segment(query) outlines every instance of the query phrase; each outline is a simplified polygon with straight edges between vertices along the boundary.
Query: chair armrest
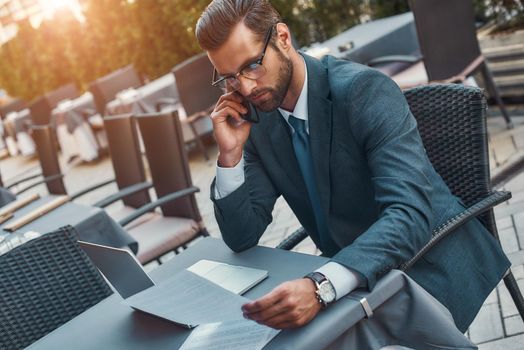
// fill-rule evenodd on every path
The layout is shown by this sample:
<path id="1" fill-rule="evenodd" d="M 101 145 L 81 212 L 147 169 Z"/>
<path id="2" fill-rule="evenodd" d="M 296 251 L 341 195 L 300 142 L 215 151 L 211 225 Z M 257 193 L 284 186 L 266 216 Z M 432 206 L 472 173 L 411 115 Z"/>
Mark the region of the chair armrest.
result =
<path id="1" fill-rule="evenodd" d="M 295 231 L 276 246 L 277 249 L 291 250 L 308 236 L 307 233 L 303 227 L 301 227 Z"/>
<path id="2" fill-rule="evenodd" d="M 511 198 L 511 192 L 505 191 L 494 191 L 487 197 L 481 200 L 450 219 L 433 231 L 431 239 L 415 256 L 408 261 L 400 265 L 399 269 L 403 271 L 407 270 L 421 257 L 441 240 L 456 229 L 468 221 L 487 211 L 492 209 L 495 206 Z"/>
<path id="3" fill-rule="evenodd" d="M 190 116 L 187 117 L 186 120 L 189 124 L 193 123 L 202 118 L 207 117 L 210 113 L 206 110 L 207 111 L 202 111 L 195 113 Z"/>
<path id="4" fill-rule="evenodd" d="M 104 181 L 104 182 L 93 185 L 82 190 L 70 196 L 71 199 L 73 200 L 90 192 L 99 188 L 103 187 L 116 181 L 116 179 L 112 179 L 110 180 Z"/>
<path id="5" fill-rule="evenodd" d="M 135 212 L 124 218 L 118 222 L 121 226 L 125 226 L 139 217 L 153 210 L 157 207 L 172 201 L 180 198 L 200 191 L 198 187 L 193 186 L 185 189 L 174 192 L 164 196 L 160 198 L 137 209 Z"/>
<path id="6" fill-rule="evenodd" d="M 371 60 L 366 63 L 368 66 L 372 67 L 383 64 L 399 62 L 408 63 L 412 63 L 412 64 L 416 63 L 422 59 L 422 57 L 421 56 L 409 55 L 387 55 L 389 56 L 384 56 L 375 58 Z"/>
<path id="7" fill-rule="evenodd" d="M 469 76 L 480 67 L 481 64 L 484 63 L 484 57 L 485 56 L 481 55 L 475 59 L 461 72 L 456 75 L 443 80 L 436 80 L 429 82 L 432 83 L 444 84 L 457 83 L 464 83 L 464 82 L 468 76 Z"/>
<path id="8" fill-rule="evenodd" d="M 170 97 L 159 98 L 155 103 L 155 110 L 160 113 L 162 106 L 167 105 L 174 105 L 178 103 L 178 100 L 175 99 Z"/>
<path id="9" fill-rule="evenodd" d="M 24 188 L 16 193 L 17 196 L 22 193 L 38 185 L 56 180 L 64 177 L 64 175 L 62 174 L 57 174 L 42 179 L 42 180 L 32 184 Z"/>
<path id="10" fill-rule="evenodd" d="M 40 172 L 39 174 L 33 175 L 31 175 L 27 177 L 23 178 L 12 183 L 5 187 L 8 189 L 10 189 L 22 183 L 35 178 L 42 176 L 42 175 Z"/>
<path id="11" fill-rule="evenodd" d="M 122 189 L 116 193 L 105 198 L 93 204 L 93 206 L 103 208 L 115 202 L 133 194 L 146 190 L 152 187 L 152 183 L 148 182 L 142 182 L 128 186 Z"/>

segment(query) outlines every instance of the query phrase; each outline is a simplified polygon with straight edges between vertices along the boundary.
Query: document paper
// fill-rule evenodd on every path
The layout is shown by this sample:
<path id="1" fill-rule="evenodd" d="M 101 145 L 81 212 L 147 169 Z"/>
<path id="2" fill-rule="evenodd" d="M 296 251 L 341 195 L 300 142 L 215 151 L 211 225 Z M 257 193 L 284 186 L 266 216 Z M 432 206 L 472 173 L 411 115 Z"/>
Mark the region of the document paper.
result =
<path id="1" fill-rule="evenodd" d="M 232 321 L 209 324 L 203 324 L 195 328 L 179 350 L 221 350 L 225 349 L 232 350 L 260 350 L 273 338 L 279 333 L 279 331 L 256 323 L 255 321 L 245 320 Z"/>
<path id="2" fill-rule="evenodd" d="M 241 307 L 250 300 L 226 290 L 215 284 L 187 270 L 182 270 L 163 283 L 151 287 L 124 300 L 124 302 L 133 308 L 171 321 L 191 328 L 201 324 L 243 319 Z"/>

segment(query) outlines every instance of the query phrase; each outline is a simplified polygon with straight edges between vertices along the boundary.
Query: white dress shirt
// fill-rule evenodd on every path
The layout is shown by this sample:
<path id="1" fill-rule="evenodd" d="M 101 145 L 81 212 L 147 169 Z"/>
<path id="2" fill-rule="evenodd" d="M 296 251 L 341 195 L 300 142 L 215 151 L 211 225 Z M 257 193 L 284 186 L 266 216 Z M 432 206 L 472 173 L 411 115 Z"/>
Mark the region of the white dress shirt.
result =
<path id="1" fill-rule="evenodd" d="M 332 284 L 336 292 L 336 299 L 339 299 L 359 286 L 361 281 L 359 275 L 355 272 L 335 262 L 329 262 L 316 270 L 326 276 Z M 243 157 L 238 164 L 231 168 L 224 168 L 217 165 L 215 188 L 215 198 L 219 199 L 225 197 L 238 188 L 245 182 L 244 169 L 244 162 Z M 293 127 L 289 124 L 288 119 L 291 114 L 295 117 L 306 121 L 306 130 L 309 135 L 307 94 L 308 92 L 308 79 L 306 66 L 304 61 L 305 78 L 303 86 L 295 108 L 292 113 L 280 108 L 278 110 L 289 125 L 292 132 L 294 132 Z"/>

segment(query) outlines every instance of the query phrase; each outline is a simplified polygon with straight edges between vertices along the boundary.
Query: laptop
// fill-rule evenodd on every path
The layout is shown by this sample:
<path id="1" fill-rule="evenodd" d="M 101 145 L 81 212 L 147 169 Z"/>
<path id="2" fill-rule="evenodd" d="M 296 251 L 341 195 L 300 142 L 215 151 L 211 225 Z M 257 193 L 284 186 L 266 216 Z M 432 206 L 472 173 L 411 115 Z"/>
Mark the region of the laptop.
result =
<path id="1" fill-rule="evenodd" d="M 117 292 L 125 299 L 149 288 L 155 285 L 154 281 L 150 278 L 134 255 L 128 250 L 101 245 L 78 240 L 79 245 L 85 252 Z M 267 271 L 248 267 L 227 264 L 209 260 L 201 260 L 186 269 L 187 270 L 216 284 L 236 294 L 243 294 L 269 276 Z"/>
<path id="2" fill-rule="evenodd" d="M 108 281 L 121 296 L 125 299 L 135 294 L 155 285 L 153 281 L 144 270 L 139 262 L 133 254 L 128 250 L 110 247 L 82 241 L 78 241 L 80 246 Z"/>

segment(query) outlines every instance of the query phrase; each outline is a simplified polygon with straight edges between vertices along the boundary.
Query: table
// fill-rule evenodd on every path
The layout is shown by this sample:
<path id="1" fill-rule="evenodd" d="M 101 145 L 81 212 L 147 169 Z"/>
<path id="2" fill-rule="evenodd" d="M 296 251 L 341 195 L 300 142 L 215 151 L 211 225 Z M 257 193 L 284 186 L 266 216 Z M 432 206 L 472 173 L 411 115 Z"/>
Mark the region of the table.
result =
<path id="1" fill-rule="evenodd" d="M 116 99 L 109 102 L 106 106 L 106 115 L 113 115 L 129 113 L 135 114 L 156 112 L 156 105 L 157 101 L 163 98 L 169 98 L 173 100 L 173 104 L 180 108 L 178 101 L 179 101 L 178 93 L 173 74 L 169 73 L 136 89 L 132 89 L 119 93 Z"/>
<path id="2" fill-rule="evenodd" d="M 1 207 L 15 200 L 16 200 L 16 196 L 7 189 L 3 187 L 0 187 L 0 207 Z"/>
<path id="3" fill-rule="evenodd" d="M 179 101 L 179 97 L 174 75 L 169 73 L 147 84 L 136 89 L 131 89 L 122 93 L 119 97 L 109 102 L 106 106 L 106 115 L 114 115 L 130 113 L 133 114 L 152 113 L 156 112 L 156 105 L 159 100 L 163 98 L 167 98 L 172 99 L 172 104 L 167 107 L 171 110 L 177 110 L 181 123 L 184 142 L 189 142 L 195 140 L 198 135 L 204 135 L 212 132 L 212 121 L 208 118 L 201 118 L 193 122 L 193 130 L 189 124 L 185 110 Z M 141 140 L 141 149 L 143 149 Z"/>
<path id="4" fill-rule="evenodd" d="M 44 234 L 55 230 L 60 227 L 67 225 L 71 225 L 76 229 L 80 239 L 95 243 L 118 247 L 123 247 L 128 246 L 135 254 L 138 250 L 138 243 L 119 225 L 112 219 L 107 214 L 103 209 L 95 207 L 91 207 L 71 202 L 67 203 L 36 219 L 12 233 L 3 230 L 4 226 L 29 212 L 54 199 L 56 196 L 50 195 L 41 198 L 16 211 L 11 219 L 0 225 L 2 229 L 0 232 L 0 255 L 16 246 L 29 238 L 25 234 L 32 231 L 38 234 Z"/>
<path id="5" fill-rule="evenodd" d="M 35 154 L 35 144 L 29 134 L 29 126 L 31 123 L 31 117 L 29 109 L 24 109 L 18 112 L 12 112 L 8 113 L 4 121 L 4 129 L 6 133 L 5 139 L 8 150 L 11 156 L 17 156 L 19 153 L 24 156 L 29 156 Z"/>
<path id="6" fill-rule="evenodd" d="M 374 58 L 390 55 L 412 55 L 419 50 L 417 35 L 412 12 L 402 14 L 368 22 L 353 27 L 334 37 L 311 47 L 304 52 L 319 58 L 322 56 L 329 54 L 342 59 L 347 59 L 364 64 Z"/>
<path id="7" fill-rule="evenodd" d="M 103 141 L 104 138 L 97 140 L 88 120 L 98 118 L 102 124 L 102 119 L 100 115 L 96 113 L 96 106 L 91 92 L 87 92 L 77 98 L 72 100 L 65 100 L 59 103 L 57 107 L 52 110 L 51 115 L 51 123 L 55 128 L 62 153 L 66 159 L 70 159 L 74 156 L 78 155 L 83 161 L 91 161 L 98 157 L 99 148 L 104 146 Z M 85 115 L 87 111 L 92 111 L 87 119 Z"/>
<path id="8" fill-rule="evenodd" d="M 427 344 L 440 344 L 442 349 L 456 348 L 467 349 L 476 348 L 455 327 L 448 311 L 400 271 L 393 271 L 378 282 L 373 292 L 357 291 L 341 299 L 318 314 L 314 321 L 299 329 L 281 331 L 264 349 L 362 349 L 367 348 L 378 349 L 387 344 L 397 344 L 418 349 L 428 348 Z M 28 349 L 55 349 L 59 348 L 90 349 L 177 349 L 191 332 L 167 321 L 135 311 L 121 302 L 122 298 L 116 293 L 31 345 Z M 220 239 L 205 238 L 150 273 L 155 283 L 160 284 L 176 272 L 186 268 L 202 258 L 268 270 L 269 277 L 247 293 L 246 297 L 253 299 L 260 297 L 282 282 L 302 276 L 327 262 L 326 258 L 263 247 L 255 247 L 241 253 L 232 253 Z M 377 316 L 368 320 L 360 301 L 365 296 Z"/>

